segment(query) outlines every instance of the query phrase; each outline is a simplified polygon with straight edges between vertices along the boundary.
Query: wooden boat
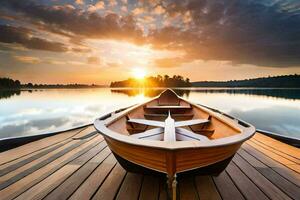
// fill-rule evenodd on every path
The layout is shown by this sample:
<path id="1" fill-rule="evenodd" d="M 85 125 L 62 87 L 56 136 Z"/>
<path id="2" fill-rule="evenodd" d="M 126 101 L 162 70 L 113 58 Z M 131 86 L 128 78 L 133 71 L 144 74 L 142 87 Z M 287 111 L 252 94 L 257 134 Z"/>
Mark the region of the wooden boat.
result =
<path id="1" fill-rule="evenodd" d="M 199 174 L 208 174 L 217 175 L 223 171 L 243 142 L 255 134 L 255 128 L 251 125 L 213 111 L 202 106 L 189 102 L 178 96 L 173 90 L 167 89 L 158 96 L 146 102 L 121 111 L 116 112 L 103 120 L 102 118 L 95 120 L 94 125 L 97 130 L 103 135 L 109 147 L 123 168 L 132 172 L 158 174 L 167 174 L 169 186 L 173 185 L 173 190 L 176 185 L 176 175 L 188 173 Z"/>

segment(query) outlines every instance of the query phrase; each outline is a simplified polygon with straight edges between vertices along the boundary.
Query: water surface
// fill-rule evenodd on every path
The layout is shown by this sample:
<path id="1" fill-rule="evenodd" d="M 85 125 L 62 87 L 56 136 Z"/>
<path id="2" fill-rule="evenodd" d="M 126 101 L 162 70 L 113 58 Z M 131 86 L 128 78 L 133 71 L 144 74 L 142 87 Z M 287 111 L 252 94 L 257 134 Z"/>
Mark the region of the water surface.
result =
<path id="1" fill-rule="evenodd" d="M 159 94 L 163 90 L 159 89 L 144 90 L 140 89 L 122 89 L 99 88 L 95 89 L 48 89 L 16 92 L 10 91 L 0 91 L 0 138 L 39 134 L 65 129 L 93 122 L 95 118 L 119 108 L 142 102 Z M 196 103 L 200 103 L 215 108 L 253 124 L 256 128 L 271 131 L 280 134 L 300 138 L 300 90 L 296 89 L 255 89 L 251 88 L 245 89 L 226 89 L 222 88 L 212 89 L 193 88 L 176 90 L 179 95 Z"/>

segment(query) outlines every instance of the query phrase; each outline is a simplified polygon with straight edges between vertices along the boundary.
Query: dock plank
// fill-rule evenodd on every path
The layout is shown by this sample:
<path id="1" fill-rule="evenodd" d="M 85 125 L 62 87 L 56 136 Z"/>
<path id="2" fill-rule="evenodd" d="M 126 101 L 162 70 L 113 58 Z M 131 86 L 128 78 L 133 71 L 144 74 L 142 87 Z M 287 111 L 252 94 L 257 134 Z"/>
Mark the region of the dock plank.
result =
<path id="1" fill-rule="evenodd" d="M 297 164 L 300 164 L 300 158 L 294 157 L 294 156 L 278 150 L 279 149 L 274 149 L 274 148 L 264 144 L 263 142 L 259 142 L 258 140 L 252 139 L 250 141 L 256 144 L 257 145 L 258 145 L 267 150 L 272 152 L 285 158 Z"/>
<path id="2" fill-rule="evenodd" d="M 196 186 L 198 194 L 201 200 L 220 200 L 222 199 L 215 185 L 211 176 L 197 176 L 195 179 Z"/>
<path id="3" fill-rule="evenodd" d="M 254 184 L 260 188 L 264 193 L 266 195 L 271 199 L 276 199 L 280 200 L 291 199 L 284 193 L 279 189 L 271 182 L 261 174 L 253 167 L 248 163 L 241 157 L 238 154 L 234 156 L 233 161 Z"/>
<path id="4" fill-rule="evenodd" d="M 126 173 L 126 172 L 118 163 L 113 169 L 109 175 L 107 177 L 92 199 L 94 200 L 101 199 L 110 200 L 114 199 L 116 195 Z"/>
<path id="5" fill-rule="evenodd" d="M 265 154 L 269 157 L 278 162 L 293 170 L 298 173 L 300 173 L 300 165 L 299 165 L 296 163 L 279 155 L 260 146 L 251 141 L 247 141 L 247 145 L 248 144 L 252 146 L 256 149 Z"/>
<path id="6" fill-rule="evenodd" d="M 98 154 L 82 166 L 83 165 L 76 163 L 78 162 L 76 159 L 74 163 L 70 163 L 69 165 L 75 165 L 79 167 L 81 167 L 73 174 L 67 179 L 44 198 L 45 200 L 47 199 L 51 200 L 52 199 L 66 199 L 73 194 L 76 190 L 81 184 L 93 171 L 110 153 L 110 152 L 107 147 L 105 150 L 101 150 L 106 146 L 105 143 L 102 143 L 96 146 Z M 90 158 L 86 156 L 82 157 L 85 159 L 89 159 Z"/>
<path id="7" fill-rule="evenodd" d="M 82 131 L 87 128 L 79 128 L 81 129 L 70 130 L 72 131 L 67 131 L 63 134 L 59 134 L 45 138 L 32 142 L 29 143 L 13 149 L 3 152 L 0 153 L 0 163 L 1 165 L 14 160 L 22 157 L 35 152 L 39 150 L 43 149 L 66 139 L 74 136 Z"/>
<path id="8" fill-rule="evenodd" d="M 122 184 L 119 192 L 116 198 L 118 200 L 137 200 L 139 196 L 140 191 L 142 184 L 143 176 L 139 174 L 136 174 L 128 172 Z"/>
<path id="9" fill-rule="evenodd" d="M 199 198 L 197 190 L 195 187 L 195 182 L 194 177 L 183 177 L 179 179 L 178 180 L 179 195 L 181 200 L 199 200 Z"/>
<path id="10" fill-rule="evenodd" d="M 167 183 L 166 179 L 162 178 L 161 178 L 159 182 L 159 198 L 157 199 L 162 200 L 167 200 L 168 198 L 167 187 Z"/>
<path id="11" fill-rule="evenodd" d="M 11 162 L 4 164 L 0 166 L 0 177 L 5 175 L 35 160 L 49 153 L 73 140 L 69 139 L 71 140 L 67 140 L 59 142 L 59 143 L 52 146 L 46 147 L 46 148 L 35 152 L 29 155 L 24 156 L 23 159 L 17 159 Z"/>
<path id="12" fill-rule="evenodd" d="M 291 182 L 286 179 L 278 173 L 271 168 L 267 166 L 253 156 L 246 152 L 246 151 L 242 149 L 238 152 L 241 157 L 242 157 L 250 164 L 259 172 L 263 175 L 270 181 L 293 199 L 298 199 L 296 198 L 300 197 L 300 187 L 297 186 Z"/>
<path id="13" fill-rule="evenodd" d="M 4 175 L 5 176 L 0 177 L 0 190 L 19 180 L 40 168 L 46 165 L 59 157 L 64 155 L 68 152 L 79 146 L 84 142 L 82 141 L 71 141 L 71 142 L 53 151 L 46 155 L 15 170 L 11 172 Z"/>
<path id="14" fill-rule="evenodd" d="M 226 171 L 223 171 L 219 176 L 215 177 L 213 177 L 213 179 L 220 194 L 223 200 L 228 200 L 237 199 L 241 200 L 245 199 L 241 192 L 239 190 L 231 179 Z"/>
<path id="15" fill-rule="evenodd" d="M 242 149 L 243 149 L 250 154 L 266 165 L 270 167 L 275 171 L 284 177 L 288 180 L 300 187 L 300 174 L 296 172 L 291 169 L 267 156 L 267 155 L 259 151 L 246 143 L 247 144 L 243 144 Z"/>
<path id="16" fill-rule="evenodd" d="M 231 178 L 234 182 L 235 184 L 247 199 L 255 199 L 264 200 L 269 199 L 260 189 L 260 188 L 253 183 L 236 165 L 232 162 L 231 162 L 226 169 L 226 170 Z"/>
<path id="17" fill-rule="evenodd" d="M 0 199 L 6 200 L 15 199 L 19 200 L 28 199 L 70 199 L 74 200 L 97 199 L 152 199 L 169 200 L 167 189 L 166 178 L 142 175 L 127 172 L 120 166 L 108 147 L 102 136 L 95 132 L 95 128 L 89 125 L 86 129 L 69 131 L 24 145 L 0 154 L 5 157 L 12 156 L 12 158 L 0 158 L 0 190 Z M 178 176 L 178 199 L 224 200 L 239 199 L 299 199 L 300 193 L 300 187 L 299 160 L 300 150 L 263 135 L 257 133 L 252 139 L 244 143 L 224 172 L 217 176 Z"/>
<path id="18" fill-rule="evenodd" d="M 87 152 L 77 158 L 61 168 L 54 173 L 49 176 L 22 194 L 17 198 L 15 198 L 20 200 L 25 199 L 49 199 L 49 195 L 51 197 L 56 197 L 51 199 L 65 199 L 67 198 L 63 198 L 68 195 L 76 185 L 76 182 L 71 182 L 71 183 L 68 181 L 74 176 L 70 176 L 75 172 L 79 172 L 75 170 L 77 170 L 82 166 L 74 163 L 78 162 L 83 159 L 82 164 L 83 166 L 87 166 L 84 164 L 87 162 L 97 154 L 103 149 L 105 145 L 104 141 L 98 145 L 94 147 Z M 61 197 L 57 191 L 61 191 L 58 188 L 66 188 Z M 63 187 L 67 184 L 65 183 L 70 183 L 67 188 Z M 75 173 L 76 175 L 81 173 Z"/>
<path id="19" fill-rule="evenodd" d="M 70 197 L 69 199 L 76 200 L 80 200 L 91 199 L 94 194 L 95 194 L 97 190 L 102 184 L 105 179 L 111 171 L 116 164 L 117 162 L 113 155 L 111 153 L 93 172 L 81 185 Z"/>
<path id="20" fill-rule="evenodd" d="M 0 195 L 3 200 L 7 199 L 11 199 L 14 198 L 30 188 L 34 185 L 41 181 L 59 169 L 69 162 L 86 152 L 100 142 L 100 138 L 93 138 L 74 149 L 45 166 L 26 176 L 20 180 L 2 190 L 0 190 Z"/>
<path id="21" fill-rule="evenodd" d="M 146 175 L 145 174 L 142 184 L 142 186 L 139 198 L 141 200 L 149 200 L 158 199 L 159 195 L 159 183 L 160 179 L 157 177 Z"/>
<path id="22" fill-rule="evenodd" d="M 296 158 L 300 159 L 300 153 L 299 149 L 290 145 L 284 143 L 272 138 L 267 136 L 260 133 L 256 133 L 253 138 L 254 139 L 274 149 L 275 150 L 283 152 L 281 153 L 285 153 L 288 155 L 293 156 Z"/>

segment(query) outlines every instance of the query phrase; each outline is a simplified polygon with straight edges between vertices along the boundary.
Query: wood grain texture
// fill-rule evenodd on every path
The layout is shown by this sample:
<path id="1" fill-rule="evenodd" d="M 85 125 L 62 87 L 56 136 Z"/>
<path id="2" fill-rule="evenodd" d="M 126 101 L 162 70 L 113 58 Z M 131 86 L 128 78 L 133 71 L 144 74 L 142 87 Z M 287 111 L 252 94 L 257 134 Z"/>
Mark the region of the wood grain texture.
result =
<path id="1" fill-rule="evenodd" d="M 211 176 L 198 176 L 195 178 L 195 182 L 198 193 L 201 200 L 220 200 L 222 199 L 215 185 Z"/>
<path id="2" fill-rule="evenodd" d="M 143 177 L 142 175 L 128 172 L 125 178 L 117 195 L 116 199 L 119 200 L 137 200 L 139 196 L 140 191 L 142 184 Z"/>
<path id="3" fill-rule="evenodd" d="M 170 171 L 176 173 L 192 169 L 210 165 L 223 160 L 230 157 L 237 151 L 241 144 L 235 144 L 231 145 L 212 148 L 194 148 L 177 150 L 173 152 L 165 149 L 155 149 L 147 147 L 135 145 L 128 144 L 117 141 L 110 138 L 106 138 L 106 141 L 111 150 L 123 158 L 128 160 L 139 165 L 162 172 L 168 173 L 170 170 L 170 167 L 174 165 L 175 169 Z M 175 160 L 169 161 L 173 153 Z"/>
<path id="4" fill-rule="evenodd" d="M 235 183 L 235 184 L 238 188 L 243 194 L 247 199 L 254 199 L 265 200 L 269 199 L 260 189 L 260 188 L 253 183 L 235 164 L 231 163 L 230 163 L 226 169 L 230 177 Z"/>
<path id="5" fill-rule="evenodd" d="M 184 178 L 178 179 L 179 183 L 178 184 L 178 191 L 180 199 L 181 200 L 199 200 L 198 192 L 197 191 L 195 187 L 194 178 L 195 177 L 186 177 Z"/>
<path id="6" fill-rule="evenodd" d="M 265 195 L 266 195 L 271 199 L 279 199 L 277 200 L 292 199 L 289 197 L 283 192 L 279 189 L 266 178 L 258 171 L 254 168 L 246 161 L 238 155 L 236 155 L 233 159 L 233 161 L 243 172 L 251 181 L 263 191 Z"/>
<path id="7" fill-rule="evenodd" d="M 139 198 L 141 200 L 149 200 L 158 199 L 159 195 L 159 178 L 151 176 L 144 176 L 143 183 L 142 181 L 142 186 Z"/>
<path id="8" fill-rule="evenodd" d="M 105 180 L 92 199 L 95 200 L 101 199 L 110 200 L 114 199 L 119 188 L 121 184 L 126 173 L 124 169 L 118 164 L 117 164 Z"/>
<path id="9" fill-rule="evenodd" d="M 36 141 L 29 143 L 13 149 L 0 153 L 0 163 L 1 165 L 27 155 L 39 150 L 43 149 L 51 145 L 56 144 L 59 142 L 76 135 L 86 128 L 79 128 L 81 129 L 77 129 L 65 132 L 64 134 L 60 134 L 49 137 Z"/>
<path id="10" fill-rule="evenodd" d="M 256 133 L 253 138 L 254 139 L 265 145 L 270 147 L 277 151 L 281 151 L 281 152 L 286 154 L 290 156 L 292 156 L 298 159 L 300 159 L 300 153 L 299 148 L 294 147 L 267 136 L 260 133 Z"/>
<path id="11" fill-rule="evenodd" d="M 263 153 L 251 146 L 246 143 L 246 144 L 243 145 L 243 149 L 248 153 L 250 154 L 266 165 L 271 168 L 278 173 L 291 182 L 300 187 L 300 174 L 294 171 L 282 164 L 271 158 L 267 155 Z"/>
<path id="12" fill-rule="evenodd" d="M 243 195 L 236 186 L 233 180 L 231 179 L 226 171 L 224 171 L 217 177 L 213 177 L 214 182 L 223 200 L 228 200 L 237 199 L 241 200 L 245 199 Z"/>
<path id="13" fill-rule="evenodd" d="M 24 155 L 2 165 L 0 169 L 11 169 L 1 177 L 14 177 L 21 173 L 27 174 L 0 191 L 0 199 L 6 200 L 15 199 L 70 199 L 74 200 L 97 199 L 159 199 L 164 200 L 169 199 L 166 184 L 167 179 L 163 177 L 146 176 L 127 172 L 119 165 L 102 137 L 94 135 L 83 140 L 70 138 L 70 132 L 63 132 L 60 139 L 64 139 L 46 147 L 36 140 L 38 147 L 34 147 Z M 289 167 L 291 161 L 296 167 L 300 165 L 294 160 L 299 150 L 283 145 L 275 140 L 264 136 L 259 139 L 255 137 L 250 141 L 243 144 L 225 171 L 218 176 L 198 176 L 194 177 L 178 175 L 178 199 L 221 199 L 225 200 L 238 199 L 299 199 L 300 193 L 300 174 Z M 79 139 L 89 134 L 88 131 L 93 131 L 92 127 L 85 133 L 78 135 Z M 186 152 L 186 157 L 196 156 L 192 153 Z M 71 149 L 67 148 L 76 143 L 80 145 Z M 160 158 L 155 158 L 155 153 L 153 160 L 155 164 Z M 52 162 L 40 164 L 48 159 Z M 12 151 L 8 151 L 8 156 L 12 155 Z M 59 153 L 60 156 L 52 157 Z M 54 151 L 49 151 L 52 147 Z"/>
<path id="14" fill-rule="evenodd" d="M 116 160 L 112 154 L 110 154 L 93 172 L 80 186 L 70 197 L 69 199 L 76 200 L 81 200 L 90 199 L 95 194 L 97 190 L 101 185 L 107 176 L 111 171 L 116 164 Z"/>
<path id="15" fill-rule="evenodd" d="M 296 186 L 296 185 L 289 181 L 278 173 L 273 169 L 269 167 L 242 149 L 237 153 L 242 157 L 259 172 L 264 176 L 276 186 L 292 198 L 297 199 L 300 195 L 300 188 Z"/>
<path id="16" fill-rule="evenodd" d="M 46 165 L 43 167 L 38 169 L 29 175 L 28 175 L 24 177 L 20 180 L 0 191 L 0 195 L 2 199 L 9 199 L 14 198 L 22 193 L 27 190 L 34 185 L 47 177 L 62 167 L 69 162 L 86 152 L 94 146 L 98 144 L 100 139 L 101 138 L 94 138 L 82 144 L 78 147 L 60 157 L 55 160 L 50 164 Z"/>

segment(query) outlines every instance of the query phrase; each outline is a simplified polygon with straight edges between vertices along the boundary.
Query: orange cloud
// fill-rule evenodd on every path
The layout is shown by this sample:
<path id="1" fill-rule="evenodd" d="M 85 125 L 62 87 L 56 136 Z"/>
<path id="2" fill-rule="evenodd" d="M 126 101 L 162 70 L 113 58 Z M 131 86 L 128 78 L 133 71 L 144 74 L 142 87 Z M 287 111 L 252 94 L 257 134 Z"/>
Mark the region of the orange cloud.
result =
<path id="1" fill-rule="evenodd" d="M 181 66 L 182 64 L 187 62 L 188 61 L 183 58 L 179 57 L 175 57 L 171 58 L 162 58 L 154 60 L 154 65 L 160 68 L 172 68 Z"/>
<path id="2" fill-rule="evenodd" d="M 41 63 L 41 61 L 38 57 L 24 56 L 14 56 L 15 60 L 16 60 L 23 63 L 28 64 L 36 64 Z"/>
<path id="3" fill-rule="evenodd" d="M 153 11 L 153 13 L 157 14 L 158 15 L 164 14 L 165 13 L 165 9 L 160 5 L 159 5 L 155 7 Z"/>
<path id="4" fill-rule="evenodd" d="M 145 12 L 144 8 L 138 7 L 133 10 L 132 11 L 133 15 L 136 15 L 134 16 L 142 14 Z"/>
<path id="5" fill-rule="evenodd" d="M 78 5 L 83 5 L 84 4 L 84 0 L 75 0 L 75 3 Z"/>

